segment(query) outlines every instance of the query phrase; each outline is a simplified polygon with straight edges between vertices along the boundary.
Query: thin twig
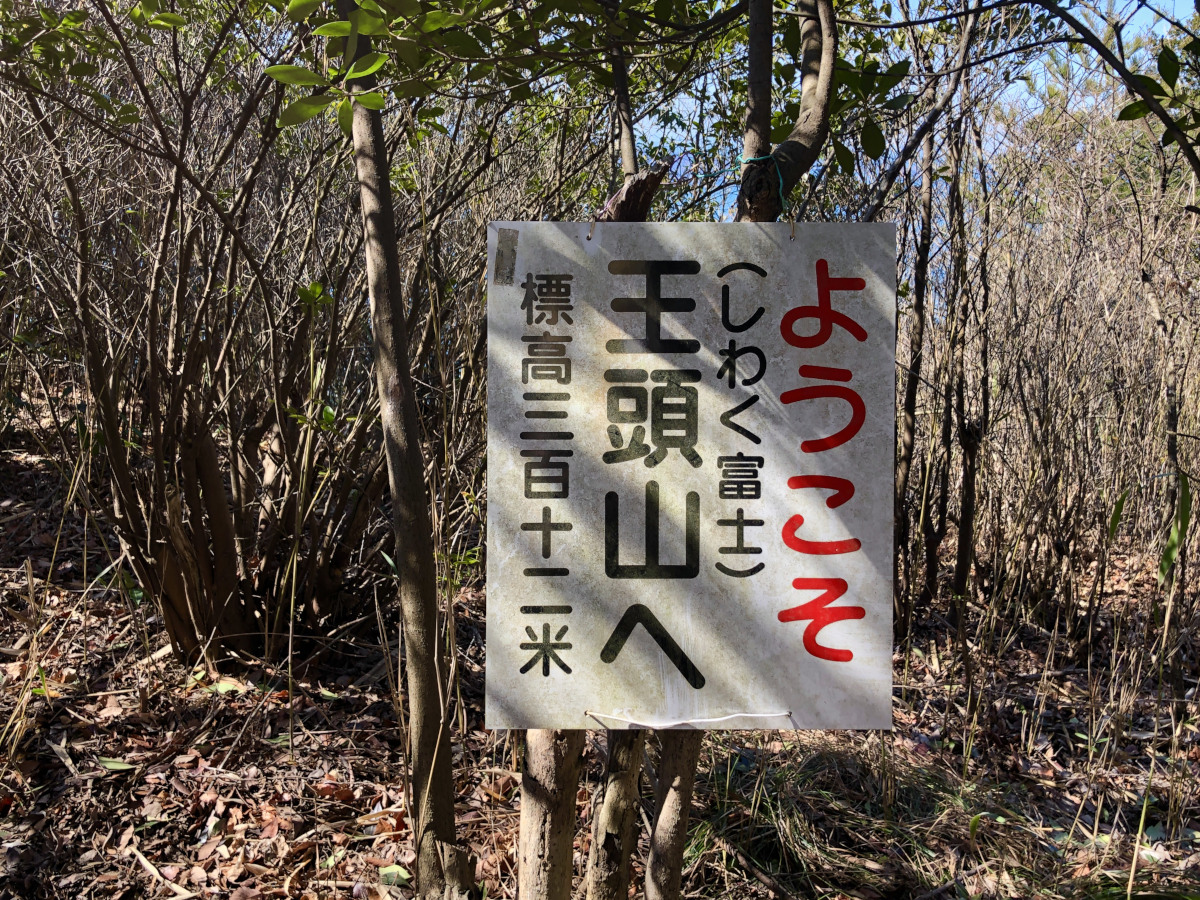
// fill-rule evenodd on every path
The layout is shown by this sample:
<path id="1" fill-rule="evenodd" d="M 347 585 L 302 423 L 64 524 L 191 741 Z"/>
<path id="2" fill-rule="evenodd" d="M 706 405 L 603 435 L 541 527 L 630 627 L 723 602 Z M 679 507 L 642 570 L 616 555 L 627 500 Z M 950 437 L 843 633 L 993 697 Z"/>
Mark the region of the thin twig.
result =
<path id="1" fill-rule="evenodd" d="M 720 836 L 714 836 L 714 843 L 723 850 L 731 854 L 738 860 L 739 864 L 751 874 L 775 896 L 785 900 L 795 900 L 794 895 L 782 887 L 775 879 L 765 872 L 754 863 L 739 849 Z"/>
<path id="2" fill-rule="evenodd" d="M 963 879 L 976 874 L 991 866 L 991 862 L 988 861 L 970 870 L 957 874 L 953 879 L 939 887 L 915 897 L 914 900 L 933 900 L 951 890 Z"/>

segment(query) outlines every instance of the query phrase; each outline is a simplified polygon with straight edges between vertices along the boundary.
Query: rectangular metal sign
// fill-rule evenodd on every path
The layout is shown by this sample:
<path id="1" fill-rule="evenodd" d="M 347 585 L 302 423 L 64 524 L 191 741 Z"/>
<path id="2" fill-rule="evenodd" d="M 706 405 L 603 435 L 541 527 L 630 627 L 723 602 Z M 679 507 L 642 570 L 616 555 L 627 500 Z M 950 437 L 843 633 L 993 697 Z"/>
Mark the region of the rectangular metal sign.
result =
<path id="1" fill-rule="evenodd" d="M 891 224 L 795 226 L 784 224 L 606 224 L 493 222 L 488 231 L 487 725 L 494 728 L 670 727 L 784 729 L 891 728 L 895 306 L 895 229 Z"/>

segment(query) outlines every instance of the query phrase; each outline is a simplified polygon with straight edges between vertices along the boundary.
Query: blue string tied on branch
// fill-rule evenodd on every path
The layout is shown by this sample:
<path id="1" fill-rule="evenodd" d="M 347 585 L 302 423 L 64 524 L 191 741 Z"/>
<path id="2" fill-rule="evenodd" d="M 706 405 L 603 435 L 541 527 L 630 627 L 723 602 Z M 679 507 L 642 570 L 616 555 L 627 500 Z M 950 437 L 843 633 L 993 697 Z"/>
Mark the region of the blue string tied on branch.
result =
<path id="1" fill-rule="evenodd" d="M 767 160 L 771 160 L 774 164 L 777 176 L 779 180 L 779 193 L 781 205 L 781 211 L 788 209 L 783 187 L 783 176 L 777 159 L 771 154 L 756 157 L 746 158 L 739 153 L 738 162 L 738 168 L 747 163 Z"/>
<path id="2" fill-rule="evenodd" d="M 693 177 L 697 179 L 709 178 L 731 172 L 739 172 L 746 163 L 770 160 L 774 163 L 779 183 L 779 192 L 781 207 L 781 212 L 786 212 L 788 208 L 783 188 L 783 179 L 781 170 L 777 159 L 771 154 L 757 157 L 745 158 L 743 154 L 739 154 L 735 165 L 705 172 L 694 173 Z M 793 206 L 791 219 L 792 225 L 792 232 L 791 239 L 794 240 L 795 220 L 795 210 Z"/>

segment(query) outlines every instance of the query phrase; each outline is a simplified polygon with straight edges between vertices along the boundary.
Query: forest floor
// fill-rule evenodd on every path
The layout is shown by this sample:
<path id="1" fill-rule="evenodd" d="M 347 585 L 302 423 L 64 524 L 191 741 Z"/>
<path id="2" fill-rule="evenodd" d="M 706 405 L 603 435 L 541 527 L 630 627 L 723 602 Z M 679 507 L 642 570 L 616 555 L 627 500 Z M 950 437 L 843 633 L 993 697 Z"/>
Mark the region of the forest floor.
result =
<path id="1" fill-rule="evenodd" d="M 265 666 L 213 681 L 172 662 L 160 629 L 140 613 L 132 583 L 115 578 L 103 543 L 65 501 L 63 478 L 31 448 L 8 448 L 0 461 L 0 897 L 333 898 L 406 897 L 413 856 L 405 806 L 403 731 L 397 717 L 396 664 L 374 621 L 335 642 L 303 644 L 289 673 Z M 1139 677 L 1113 629 L 1153 602 L 1155 561 L 1125 552 L 1110 560 L 1093 653 L 1080 658 L 1077 642 L 1031 621 L 981 629 L 982 607 L 970 613 L 970 667 L 964 671 L 960 639 L 936 613 L 915 630 L 910 652 L 896 657 L 893 733 L 713 732 L 707 738 L 697 782 L 685 869 L 685 896 L 738 898 L 893 898 L 1125 896 L 1128 882 L 1156 896 L 1193 896 L 1181 886 L 1200 881 L 1200 743 L 1195 689 L 1176 699 L 1150 675 Z M 478 858 L 478 876 L 489 897 L 515 897 L 514 853 L 519 817 L 518 739 L 483 729 L 484 593 L 463 587 L 455 598 L 461 689 L 455 704 L 459 833 Z M 603 770 L 604 733 L 590 733 L 579 805 L 577 872 L 587 861 L 592 796 Z M 648 845 L 644 833 L 633 876 L 639 885 Z"/>

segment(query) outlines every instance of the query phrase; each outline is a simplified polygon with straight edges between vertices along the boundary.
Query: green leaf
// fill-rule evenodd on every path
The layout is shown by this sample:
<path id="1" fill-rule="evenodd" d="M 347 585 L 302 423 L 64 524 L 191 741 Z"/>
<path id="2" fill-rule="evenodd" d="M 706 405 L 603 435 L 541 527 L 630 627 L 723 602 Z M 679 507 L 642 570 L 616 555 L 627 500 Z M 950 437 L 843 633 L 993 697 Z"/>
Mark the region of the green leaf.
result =
<path id="1" fill-rule="evenodd" d="M 72 65 L 68 70 L 69 75 L 75 77 L 85 77 L 97 74 L 98 70 L 97 66 L 91 63 L 83 62 L 79 62 Z"/>
<path id="2" fill-rule="evenodd" d="M 1111 543 L 1115 537 L 1122 515 L 1124 506 L 1131 490 L 1127 488 L 1121 494 L 1118 498 L 1110 518 L 1108 529 L 1108 541 Z"/>
<path id="3" fill-rule="evenodd" d="M 472 59 L 483 57 L 485 53 L 484 49 L 475 39 L 465 32 L 461 31 L 449 31 L 440 35 L 443 46 L 457 56 Z"/>
<path id="4" fill-rule="evenodd" d="M 236 692 L 241 693 L 247 691 L 247 686 L 243 683 L 227 677 L 223 677 L 213 684 L 209 685 L 205 688 L 208 692 L 223 695 L 232 692 Z"/>
<path id="5" fill-rule="evenodd" d="M 350 16 L 350 30 L 349 34 L 345 40 L 341 53 L 343 61 L 351 61 L 355 59 L 357 55 L 357 50 L 360 34 L 358 26 L 358 21 L 356 17 Z"/>
<path id="6" fill-rule="evenodd" d="M 406 38 L 395 38 L 390 44 L 400 61 L 412 72 L 419 70 L 421 63 L 421 57 L 419 45 L 413 40 Z"/>
<path id="7" fill-rule="evenodd" d="M 276 80 L 285 84 L 296 85 L 323 86 L 327 84 L 326 78 L 301 66 L 282 64 L 268 67 L 264 70 L 265 74 Z"/>
<path id="8" fill-rule="evenodd" d="M 148 23 L 151 27 L 163 29 L 171 29 L 183 27 L 187 24 L 187 20 L 178 14 L 167 12 L 154 15 Z"/>
<path id="9" fill-rule="evenodd" d="M 840 169 L 847 174 L 852 174 L 854 170 L 854 156 L 851 150 L 839 141 L 834 140 L 834 151 L 836 160 Z"/>
<path id="10" fill-rule="evenodd" d="M 73 10 L 65 15 L 60 23 L 60 27 L 75 28 L 84 23 L 88 16 L 87 10 Z"/>
<path id="11" fill-rule="evenodd" d="M 1149 114 L 1149 108 L 1147 104 L 1144 100 L 1138 100 L 1126 106 L 1118 113 L 1118 121 L 1127 121 L 1142 118 Z"/>
<path id="12" fill-rule="evenodd" d="M 278 127 L 283 128 L 302 123 L 314 117 L 336 99 L 333 95 L 322 94 L 302 98 L 289 105 L 281 115 L 277 123 Z"/>
<path id="13" fill-rule="evenodd" d="M 789 16 L 783 30 L 783 47 L 791 57 L 798 59 L 800 56 L 801 45 L 800 44 L 800 22 L 798 18 Z"/>
<path id="14" fill-rule="evenodd" d="M 302 303 L 310 305 L 316 304 L 319 300 L 323 292 L 323 286 L 318 282 L 312 282 L 307 287 L 300 285 L 297 286 L 298 295 Z"/>
<path id="15" fill-rule="evenodd" d="M 835 83 L 846 87 L 856 92 L 861 93 L 862 80 L 859 72 L 853 69 L 839 68 L 835 68 Z"/>
<path id="16" fill-rule="evenodd" d="M 320 6 L 323 0 L 290 0 L 287 10 L 287 15 L 290 20 L 294 22 L 298 22 L 303 20 L 309 16 L 316 8 Z"/>
<path id="17" fill-rule="evenodd" d="M 770 140 L 774 143 L 780 143 L 786 140 L 790 133 L 792 128 L 792 121 L 788 119 L 785 115 L 776 114 L 773 119 L 770 135 Z"/>
<path id="18" fill-rule="evenodd" d="M 348 17 L 352 25 L 357 27 L 359 33 L 365 35 L 376 35 L 386 32 L 386 27 L 382 18 L 364 9 L 355 9 Z"/>
<path id="19" fill-rule="evenodd" d="M 348 96 L 339 103 L 337 111 L 337 119 L 339 127 L 343 134 L 348 138 L 352 138 L 352 124 L 353 112 L 351 99 Z"/>
<path id="20" fill-rule="evenodd" d="M 111 771 L 126 771 L 134 769 L 134 765 L 119 759 L 104 757 L 99 757 L 97 762 L 105 768 Z"/>
<path id="21" fill-rule="evenodd" d="M 1157 64 L 1159 73 L 1163 80 L 1170 88 L 1175 89 L 1180 70 L 1179 60 L 1174 51 L 1168 46 L 1164 45 L 1158 55 Z"/>
<path id="22" fill-rule="evenodd" d="M 364 55 L 354 62 L 345 77 L 347 81 L 367 76 L 379 70 L 386 62 L 388 57 L 385 53 L 373 52 Z"/>
<path id="23" fill-rule="evenodd" d="M 347 37 L 350 33 L 351 27 L 349 21 L 338 21 L 326 23 L 313 30 L 314 35 L 329 37 Z"/>
<path id="24" fill-rule="evenodd" d="M 1152 77 L 1144 74 L 1135 74 L 1134 77 L 1143 84 L 1143 85 L 1152 95 L 1162 98 L 1168 97 L 1169 93 L 1164 86 Z"/>
<path id="25" fill-rule="evenodd" d="M 886 150 L 886 142 L 883 134 L 874 120 L 866 117 L 863 121 L 861 132 L 861 142 L 863 150 L 871 160 L 879 159 Z"/>
<path id="26" fill-rule="evenodd" d="M 421 25 L 421 31 L 428 32 L 441 28 L 450 27 L 459 24 L 464 18 L 460 15 L 446 11 L 436 10 L 427 14 L 424 21 Z"/>
<path id="27" fill-rule="evenodd" d="M 907 93 L 901 93 L 890 98 L 883 104 L 884 108 L 890 111 L 901 111 L 907 108 L 915 99 L 913 94 Z"/>
<path id="28" fill-rule="evenodd" d="M 403 98 L 421 96 L 429 93 L 428 85 L 423 81 L 414 79 L 401 82 L 392 85 L 392 92 L 396 97 Z"/>
<path id="29" fill-rule="evenodd" d="M 401 886 L 408 884 L 411 879 L 411 873 L 400 865 L 389 865 L 380 868 L 379 872 L 381 884 Z"/>
<path id="30" fill-rule="evenodd" d="M 1179 493 L 1177 503 L 1175 520 L 1161 558 L 1158 579 L 1160 586 L 1165 582 L 1176 562 L 1189 528 L 1192 502 L 1189 480 L 1183 472 L 1179 472 Z"/>
<path id="31" fill-rule="evenodd" d="M 368 92 L 370 93 L 354 94 L 354 101 L 369 109 L 376 110 L 382 110 L 385 105 L 385 100 L 382 94 L 375 92 Z"/>

